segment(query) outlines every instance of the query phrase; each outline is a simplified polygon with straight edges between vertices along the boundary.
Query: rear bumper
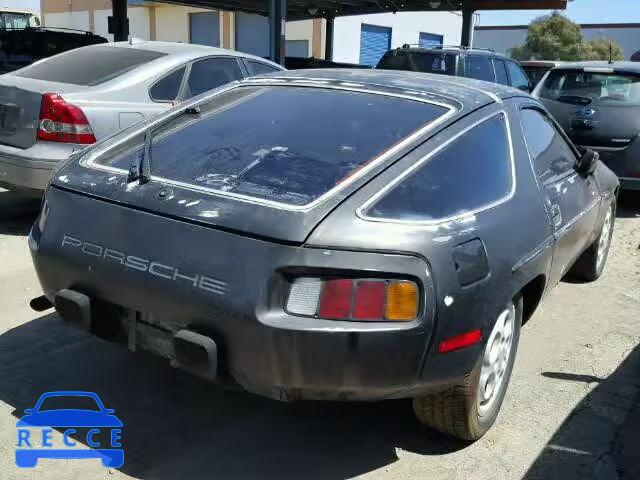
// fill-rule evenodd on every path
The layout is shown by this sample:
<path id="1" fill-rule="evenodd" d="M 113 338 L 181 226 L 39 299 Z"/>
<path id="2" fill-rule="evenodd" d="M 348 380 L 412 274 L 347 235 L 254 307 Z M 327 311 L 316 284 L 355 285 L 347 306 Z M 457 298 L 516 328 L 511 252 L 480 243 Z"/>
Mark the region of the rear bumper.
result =
<path id="1" fill-rule="evenodd" d="M 599 153 L 601 161 L 612 171 L 619 177 L 622 189 L 636 190 L 640 188 L 639 184 L 640 182 L 640 142 L 637 141 L 626 149 L 602 149 L 591 147 Z"/>
<path id="2" fill-rule="evenodd" d="M 624 190 L 640 190 L 640 178 L 635 178 L 619 177 L 621 188 Z"/>
<path id="3" fill-rule="evenodd" d="M 176 335 L 186 330 L 211 339 L 215 346 L 217 376 L 222 380 L 231 380 L 252 392 L 278 400 L 374 400 L 411 397 L 442 390 L 455 383 L 472 369 L 480 355 L 481 344 L 448 354 L 435 354 L 435 293 L 428 265 L 420 258 L 404 255 L 329 250 L 271 243 L 192 224 L 186 224 L 53 188 L 47 191 L 46 221 L 40 220 L 33 228 L 28 242 L 42 289 L 51 301 L 65 288 L 85 294 L 92 302 L 87 329 L 97 334 L 108 333 L 134 347 L 153 351 L 175 362 Z M 347 272 L 383 272 L 415 279 L 421 286 L 420 318 L 411 322 L 348 322 L 291 316 L 283 310 L 288 272 L 319 270 L 328 275 Z M 216 289 L 202 289 L 201 275 L 207 275 L 209 287 L 216 277 Z M 469 319 L 465 311 L 464 320 L 473 328 L 481 319 Z M 131 318 L 136 320 L 132 341 Z M 443 313 L 442 324 L 452 323 Z M 41 233 L 37 224 L 45 225 Z"/>
<path id="4" fill-rule="evenodd" d="M 26 190 L 40 195 L 46 187 L 52 171 L 59 161 L 67 159 L 74 152 L 84 147 L 72 144 L 58 144 L 50 142 L 39 142 L 32 147 L 24 150 L 0 144 L 0 186 L 12 190 Z"/>

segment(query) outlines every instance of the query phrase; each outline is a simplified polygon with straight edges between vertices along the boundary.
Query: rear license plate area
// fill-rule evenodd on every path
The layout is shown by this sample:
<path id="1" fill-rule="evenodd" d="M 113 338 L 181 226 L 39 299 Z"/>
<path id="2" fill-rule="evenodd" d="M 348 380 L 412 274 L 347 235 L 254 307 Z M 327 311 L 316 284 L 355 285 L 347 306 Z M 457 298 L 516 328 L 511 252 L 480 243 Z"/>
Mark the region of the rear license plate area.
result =
<path id="1" fill-rule="evenodd" d="M 0 132 L 6 135 L 16 133 L 17 129 L 18 120 L 20 112 L 20 106 L 13 104 L 4 104 L 0 103 Z"/>

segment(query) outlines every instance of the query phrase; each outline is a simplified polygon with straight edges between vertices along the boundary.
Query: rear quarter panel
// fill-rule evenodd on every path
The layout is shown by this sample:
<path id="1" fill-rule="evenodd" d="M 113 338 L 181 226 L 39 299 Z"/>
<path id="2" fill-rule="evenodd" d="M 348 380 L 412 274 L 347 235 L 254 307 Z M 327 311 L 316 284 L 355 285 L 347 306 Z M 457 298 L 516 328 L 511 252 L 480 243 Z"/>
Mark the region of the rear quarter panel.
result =
<path id="1" fill-rule="evenodd" d="M 546 276 L 550 270 L 553 248 L 553 241 L 550 223 L 535 179 L 514 105 L 508 103 L 488 106 L 455 123 L 393 165 L 344 203 L 316 229 L 308 240 L 309 244 L 356 250 L 371 250 L 389 252 L 410 252 L 423 258 L 428 263 L 434 286 L 435 297 L 426 300 L 434 304 L 436 312 L 435 329 L 431 346 L 436 345 L 443 339 L 480 327 L 485 339 L 502 307 L 529 282 L 540 275 Z M 498 110 L 506 110 L 511 130 L 516 178 L 516 189 L 512 198 L 493 208 L 455 220 L 428 225 L 394 224 L 362 219 L 355 211 L 372 196 L 411 165 L 459 131 Z M 485 278 L 464 288 L 460 285 L 451 252 L 453 248 L 472 239 L 480 239 L 486 248 L 490 274 Z M 433 347 L 424 367 L 431 372 L 444 368 L 447 359 L 433 354 Z"/>

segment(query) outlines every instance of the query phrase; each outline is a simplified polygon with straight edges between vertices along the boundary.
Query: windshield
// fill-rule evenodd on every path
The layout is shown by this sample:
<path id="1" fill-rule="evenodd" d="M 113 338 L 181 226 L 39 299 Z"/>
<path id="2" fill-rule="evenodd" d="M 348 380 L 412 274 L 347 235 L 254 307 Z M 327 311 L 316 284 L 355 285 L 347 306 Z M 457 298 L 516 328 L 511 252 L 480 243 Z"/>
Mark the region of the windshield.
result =
<path id="1" fill-rule="evenodd" d="M 56 395 L 56 396 L 45 397 L 37 412 L 72 409 L 94 411 L 102 411 L 93 397 L 84 395 Z"/>
<path id="2" fill-rule="evenodd" d="M 33 25 L 34 21 L 30 20 L 33 16 L 32 14 L 24 13 L 0 13 L 1 24 L 0 24 L 2 28 L 11 29 L 24 29 L 30 26 L 37 26 Z"/>
<path id="3" fill-rule="evenodd" d="M 551 72 L 542 86 L 538 96 L 543 98 L 577 105 L 608 106 L 631 105 L 640 106 L 640 76 L 630 74 L 589 72 L 581 70 L 557 70 Z"/>
<path id="4" fill-rule="evenodd" d="M 207 189 L 294 205 L 308 204 L 347 179 L 412 133 L 449 112 L 448 108 L 434 104 L 377 94 L 306 87 L 262 86 L 243 86 L 218 95 L 201 107 L 201 114 L 186 114 L 153 131 L 149 154 L 152 178 L 166 179 Z M 139 142 L 137 148 L 114 155 L 107 153 L 98 163 L 126 170 L 145 153 Z"/>
<path id="5" fill-rule="evenodd" d="M 379 62 L 376 68 L 381 69 L 414 71 L 440 74 L 455 75 L 456 65 L 456 55 L 443 52 L 439 52 L 399 51 L 395 50 L 386 53 Z"/>

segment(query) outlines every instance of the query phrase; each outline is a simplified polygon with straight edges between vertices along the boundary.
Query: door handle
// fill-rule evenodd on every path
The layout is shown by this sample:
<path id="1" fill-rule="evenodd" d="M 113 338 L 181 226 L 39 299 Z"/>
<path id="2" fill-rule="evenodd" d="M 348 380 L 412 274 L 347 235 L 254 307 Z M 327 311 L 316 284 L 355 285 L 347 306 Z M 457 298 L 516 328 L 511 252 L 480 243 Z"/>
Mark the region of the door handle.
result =
<path id="1" fill-rule="evenodd" d="M 560 207 L 558 204 L 554 204 L 552 205 L 551 206 L 551 214 L 554 226 L 559 227 L 562 223 L 562 215 Z"/>

